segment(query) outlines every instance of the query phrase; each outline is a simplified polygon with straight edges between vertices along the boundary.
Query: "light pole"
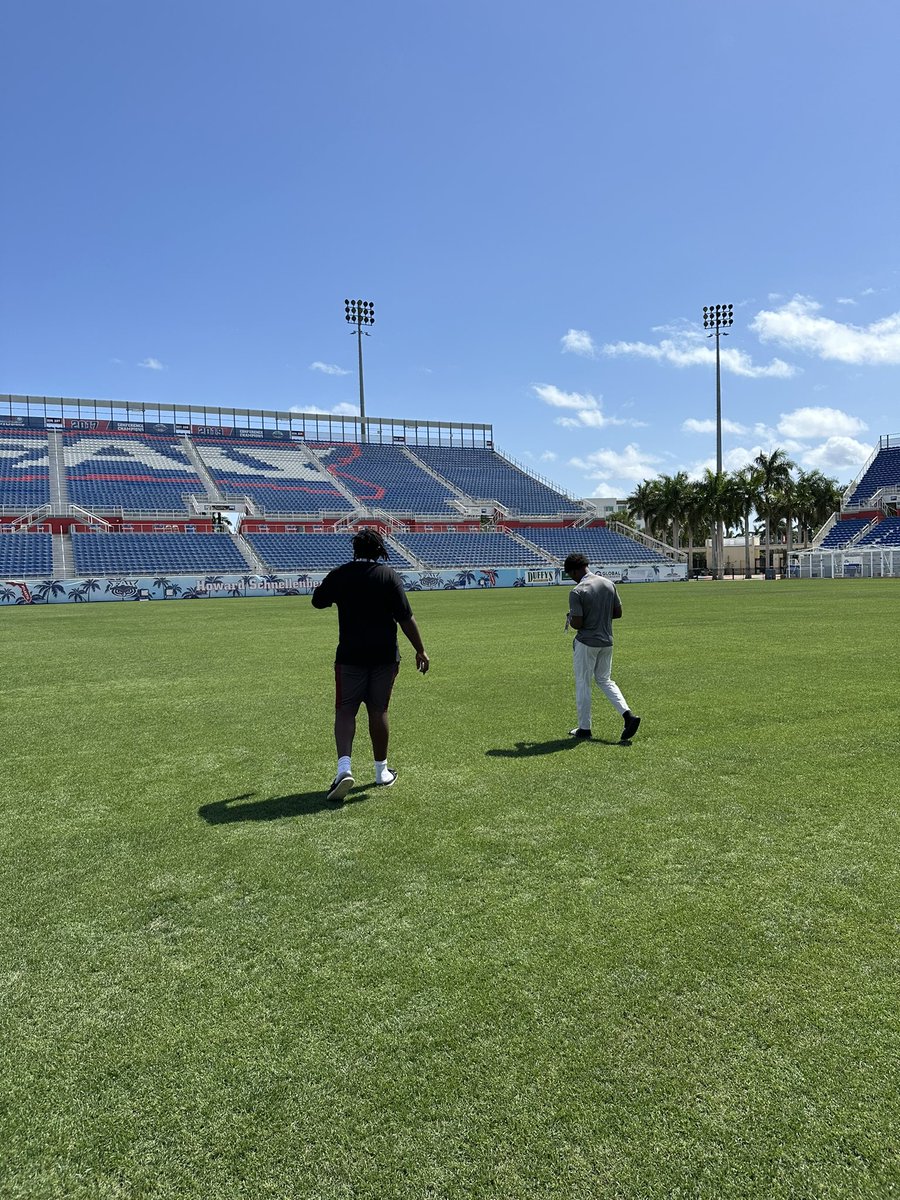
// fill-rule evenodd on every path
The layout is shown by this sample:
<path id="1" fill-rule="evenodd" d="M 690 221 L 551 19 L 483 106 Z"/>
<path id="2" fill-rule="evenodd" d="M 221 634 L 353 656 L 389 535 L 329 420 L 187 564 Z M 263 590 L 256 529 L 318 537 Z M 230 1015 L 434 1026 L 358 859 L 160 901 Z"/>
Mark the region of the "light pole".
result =
<path id="1" fill-rule="evenodd" d="M 717 505 L 720 501 L 720 495 L 722 471 L 722 429 L 721 404 L 720 336 L 728 336 L 728 329 L 733 323 L 733 304 L 703 307 L 704 330 L 713 330 L 706 337 L 715 337 L 716 351 L 716 473 Z M 723 576 L 724 538 L 724 528 L 720 511 L 717 516 L 715 533 L 713 541 L 713 554 L 712 577 L 717 580 Z"/>
<path id="2" fill-rule="evenodd" d="M 360 439 L 363 444 L 367 441 L 365 409 L 363 369 L 362 335 L 369 336 L 368 332 L 363 329 L 363 325 L 374 325 L 374 303 L 369 301 L 345 300 L 345 318 L 347 322 L 356 325 L 354 335 L 358 337 L 358 361 L 360 412 Z"/>

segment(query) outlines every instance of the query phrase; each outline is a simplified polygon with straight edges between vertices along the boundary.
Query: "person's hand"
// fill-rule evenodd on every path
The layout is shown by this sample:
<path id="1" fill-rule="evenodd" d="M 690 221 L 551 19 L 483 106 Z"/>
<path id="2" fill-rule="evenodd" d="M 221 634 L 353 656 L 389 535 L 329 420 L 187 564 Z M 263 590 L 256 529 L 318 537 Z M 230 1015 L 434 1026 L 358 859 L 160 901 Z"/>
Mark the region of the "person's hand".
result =
<path id="1" fill-rule="evenodd" d="M 420 652 L 416 651 L 416 667 L 418 671 L 424 674 L 428 671 L 430 663 L 429 656 L 424 651 Z"/>

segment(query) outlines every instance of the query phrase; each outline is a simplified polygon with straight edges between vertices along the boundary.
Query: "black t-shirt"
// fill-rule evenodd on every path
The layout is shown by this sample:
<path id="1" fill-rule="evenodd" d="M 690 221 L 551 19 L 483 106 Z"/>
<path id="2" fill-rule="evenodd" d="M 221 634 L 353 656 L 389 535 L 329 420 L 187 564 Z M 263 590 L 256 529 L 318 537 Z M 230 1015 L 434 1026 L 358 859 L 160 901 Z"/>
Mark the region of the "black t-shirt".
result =
<path id="1" fill-rule="evenodd" d="M 361 558 L 345 564 L 331 571 L 313 592 L 312 603 L 315 608 L 326 608 L 336 603 L 339 617 L 339 642 L 335 661 L 339 663 L 366 666 L 375 666 L 398 661 L 397 623 L 411 619 L 412 611 L 398 575 L 389 565 Z"/>

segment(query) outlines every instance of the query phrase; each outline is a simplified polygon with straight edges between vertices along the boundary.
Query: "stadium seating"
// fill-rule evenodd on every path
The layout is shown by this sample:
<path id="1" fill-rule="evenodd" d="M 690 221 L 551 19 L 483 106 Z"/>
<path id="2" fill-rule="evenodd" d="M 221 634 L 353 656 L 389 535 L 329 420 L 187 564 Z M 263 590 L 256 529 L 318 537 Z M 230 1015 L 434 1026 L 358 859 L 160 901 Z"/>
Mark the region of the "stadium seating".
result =
<path id="1" fill-rule="evenodd" d="M 69 500 L 85 508 L 97 511 L 180 513 L 188 511 L 187 497 L 190 493 L 205 495 L 206 489 L 184 451 L 173 438 L 137 433 L 67 433 L 63 433 L 63 451 Z"/>
<path id="2" fill-rule="evenodd" d="M 195 448 L 218 488 L 225 495 L 248 496 L 263 513 L 304 514 L 351 511 L 352 505 L 336 487 L 331 477 L 321 466 L 310 460 L 301 448 L 292 442 L 256 441 L 237 441 L 225 438 L 193 437 Z"/>
<path id="3" fill-rule="evenodd" d="M 461 491 L 474 500 L 492 502 L 502 505 L 511 515 L 553 515 L 573 512 L 578 507 L 576 502 L 519 470 L 492 450 L 473 448 L 430 447 L 418 445 L 410 448 L 415 456 Z"/>
<path id="4" fill-rule="evenodd" d="M 518 531 L 520 535 L 559 560 L 564 560 L 571 553 L 582 552 L 592 564 L 604 563 L 659 563 L 668 561 L 665 556 L 634 540 L 604 527 L 578 528 L 521 527 Z"/>
<path id="5" fill-rule="evenodd" d="M 900 517 L 890 517 L 881 521 L 870 530 L 856 543 L 857 547 L 869 549 L 883 547 L 900 547 Z"/>
<path id="6" fill-rule="evenodd" d="M 49 485 L 48 441 L 46 433 L 23 430 L 12 433 L 5 431 L 0 434 L 0 509 L 19 511 L 30 511 L 48 503 L 50 498 Z"/>
<path id="7" fill-rule="evenodd" d="M 351 535 L 347 533 L 303 534 L 271 533 L 252 533 L 247 535 L 247 540 L 260 560 L 269 568 L 284 571 L 307 570 L 329 570 L 352 559 Z M 395 566 L 408 567 L 412 564 L 404 556 L 395 554 L 391 548 L 389 561 Z"/>
<path id="8" fill-rule="evenodd" d="M 28 577 L 49 577 L 52 573 L 53 564 L 52 535 L 48 533 L 9 533 L 0 535 L 0 582 L 9 579 Z"/>
<path id="9" fill-rule="evenodd" d="M 872 518 L 868 516 L 863 518 L 847 518 L 837 520 L 816 549 L 825 550 L 838 549 L 848 547 L 859 534 L 870 522 Z"/>
<path id="10" fill-rule="evenodd" d="M 75 569 L 79 574 L 98 575 L 211 572 L 232 574 L 249 572 L 248 565 L 231 538 L 220 534 L 123 534 L 72 533 L 72 544 Z"/>
<path id="11" fill-rule="evenodd" d="M 386 511 L 422 514 L 445 514 L 454 496 L 450 489 L 412 460 L 401 446 L 374 444 L 324 444 L 310 447 L 331 474 L 338 478 L 359 500 L 361 505 L 379 508 Z"/>
<path id="12" fill-rule="evenodd" d="M 548 566 L 548 560 L 505 534 L 496 532 L 483 533 L 456 534 L 406 533 L 395 535 L 395 541 L 426 566 L 433 569 L 473 566 Z"/>
<path id="13" fill-rule="evenodd" d="M 880 449 L 859 481 L 849 500 L 849 505 L 863 505 L 874 496 L 877 491 L 884 487 L 900 487 L 900 446 L 888 446 Z"/>

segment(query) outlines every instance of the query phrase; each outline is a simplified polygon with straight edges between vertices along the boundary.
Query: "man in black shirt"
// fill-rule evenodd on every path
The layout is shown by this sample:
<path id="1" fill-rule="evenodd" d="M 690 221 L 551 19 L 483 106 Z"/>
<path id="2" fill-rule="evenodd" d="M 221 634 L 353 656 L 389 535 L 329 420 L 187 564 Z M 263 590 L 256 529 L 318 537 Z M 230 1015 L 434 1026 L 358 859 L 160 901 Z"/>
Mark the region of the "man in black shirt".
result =
<path id="1" fill-rule="evenodd" d="M 400 659 L 397 637 L 398 624 L 416 652 L 416 668 L 424 674 L 429 669 L 429 659 L 400 579 L 391 567 L 376 560 L 389 556 L 381 536 L 374 529 L 364 529 L 352 538 L 354 560 L 330 572 L 312 594 L 312 606 L 321 609 L 337 604 L 339 620 L 339 640 L 335 660 L 336 699 L 335 736 L 338 759 L 337 773 L 326 798 L 331 801 L 342 801 L 354 785 L 351 758 L 358 708 L 365 703 L 375 763 L 376 786 L 392 786 L 397 774 L 386 766 L 389 735 L 387 710 Z"/>

